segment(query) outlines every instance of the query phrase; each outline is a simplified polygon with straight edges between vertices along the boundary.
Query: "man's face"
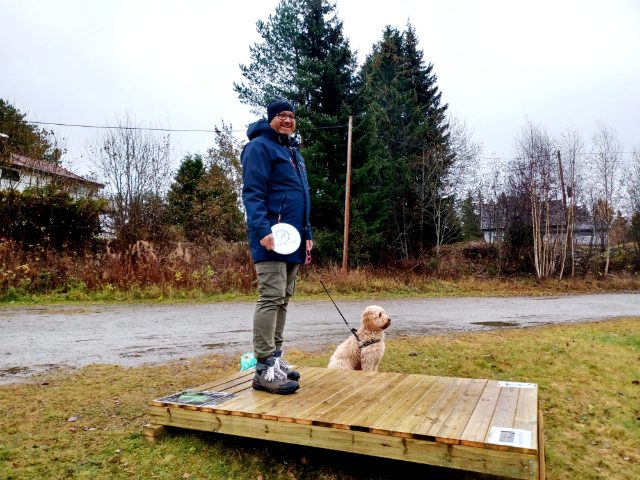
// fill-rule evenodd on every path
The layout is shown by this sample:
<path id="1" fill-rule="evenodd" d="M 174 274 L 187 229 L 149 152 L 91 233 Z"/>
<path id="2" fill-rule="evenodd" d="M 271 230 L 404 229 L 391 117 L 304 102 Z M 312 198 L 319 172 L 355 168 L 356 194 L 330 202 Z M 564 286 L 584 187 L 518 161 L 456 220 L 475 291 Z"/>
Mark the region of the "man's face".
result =
<path id="1" fill-rule="evenodd" d="M 295 114 L 290 111 L 283 111 L 276 115 L 271 121 L 270 126 L 277 132 L 281 134 L 292 135 L 295 130 Z"/>

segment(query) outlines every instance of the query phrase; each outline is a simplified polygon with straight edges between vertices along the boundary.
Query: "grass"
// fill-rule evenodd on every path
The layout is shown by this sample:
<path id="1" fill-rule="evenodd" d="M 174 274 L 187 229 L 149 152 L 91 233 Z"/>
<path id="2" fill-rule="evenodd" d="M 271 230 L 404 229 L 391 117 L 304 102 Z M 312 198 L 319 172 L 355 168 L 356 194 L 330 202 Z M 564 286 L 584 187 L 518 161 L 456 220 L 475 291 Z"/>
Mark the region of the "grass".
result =
<path id="1" fill-rule="evenodd" d="M 76 371 L 36 378 L 29 383 L 0 386 L 0 479 L 66 478 L 161 479 L 325 479 L 440 478 L 452 480 L 487 479 L 491 477 L 417 465 L 403 465 L 399 462 L 212 434 L 173 430 L 159 444 L 146 444 L 141 437 L 142 425 L 148 421 L 145 404 L 150 400 L 237 370 L 239 358 L 211 356 L 176 363 L 127 369 L 110 365 L 93 365 Z M 539 384 L 541 406 L 544 412 L 548 479 L 597 479 L 622 480 L 640 478 L 640 317 L 600 322 L 494 331 L 419 338 L 410 337 L 390 340 L 380 370 L 389 371 L 532 382 Z M 330 347 L 321 355 L 289 351 L 289 359 L 300 365 L 325 366 L 331 351 Z"/>
<path id="2" fill-rule="evenodd" d="M 328 268 L 321 270 L 308 270 L 302 272 L 297 283 L 296 299 L 326 299 L 326 294 L 320 283 L 321 279 L 335 298 L 346 299 L 369 298 L 372 294 L 381 299 L 406 298 L 491 296 L 495 297 L 561 295 L 640 291 L 640 277 L 636 275 L 630 276 L 613 276 L 605 279 L 583 278 L 539 281 L 531 277 L 492 279 L 473 277 L 446 280 L 411 274 L 388 274 L 355 269 L 345 274 L 338 269 Z M 247 291 L 229 290 L 222 293 L 208 293 L 198 289 L 180 289 L 167 285 L 163 287 L 153 285 L 144 287 L 139 286 L 123 289 L 110 286 L 94 291 L 81 288 L 70 288 L 64 291 L 35 294 L 13 291 L 0 296 L 0 306 L 22 306 L 47 304 L 108 303 L 120 303 L 167 302 L 171 303 L 194 302 L 255 301 L 256 291 L 252 290 Z"/>

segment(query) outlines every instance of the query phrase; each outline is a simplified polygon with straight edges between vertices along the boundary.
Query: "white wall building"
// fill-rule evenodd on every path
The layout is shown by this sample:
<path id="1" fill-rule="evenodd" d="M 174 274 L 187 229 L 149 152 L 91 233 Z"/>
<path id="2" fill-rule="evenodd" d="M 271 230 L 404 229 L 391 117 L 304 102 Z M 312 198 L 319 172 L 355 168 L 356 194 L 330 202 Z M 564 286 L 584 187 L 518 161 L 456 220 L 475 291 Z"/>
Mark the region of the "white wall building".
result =
<path id="1" fill-rule="evenodd" d="M 84 178 L 52 162 L 32 158 L 12 153 L 6 161 L 0 161 L 0 190 L 9 190 L 22 191 L 30 187 L 41 188 L 56 182 L 65 188 L 73 197 L 77 198 L 94 196 L 105 185 Z"/>

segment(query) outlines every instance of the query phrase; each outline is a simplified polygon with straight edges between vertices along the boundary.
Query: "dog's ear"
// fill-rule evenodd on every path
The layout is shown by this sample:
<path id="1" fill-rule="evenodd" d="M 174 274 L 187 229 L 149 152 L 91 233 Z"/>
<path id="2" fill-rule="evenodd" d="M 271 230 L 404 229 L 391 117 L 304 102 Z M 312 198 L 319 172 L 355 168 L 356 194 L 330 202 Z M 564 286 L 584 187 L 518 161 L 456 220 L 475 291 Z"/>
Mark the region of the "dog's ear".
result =
<path id="1" fill-rule="evenodd" d="M 375 331 L 380 330 L 381 326 L 381 318 L 385 315 L 384 310 L 380 307 L 375 305 L 371 305 L 364 310 L 362 317 L 362 323 L 364 328 L 371 331 Z"/>
<path id="2" fill-rule="evenodd" d="M 361 322 L 365 330 L 373 330 L 375 327 L 375 312 L 371 305 L 363 310 Z"/>

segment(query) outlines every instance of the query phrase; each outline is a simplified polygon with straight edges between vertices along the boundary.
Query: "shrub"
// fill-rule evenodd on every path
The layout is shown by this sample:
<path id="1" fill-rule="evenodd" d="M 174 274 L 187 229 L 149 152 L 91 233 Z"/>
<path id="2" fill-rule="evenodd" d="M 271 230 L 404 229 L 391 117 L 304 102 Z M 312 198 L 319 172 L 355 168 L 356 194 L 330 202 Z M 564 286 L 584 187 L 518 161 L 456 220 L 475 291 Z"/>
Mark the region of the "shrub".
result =
<path id="1" fill-rule="evenodd" d="M 65 191 L 46 188 L 44 189 L 28 189 L 23 192 L 13 191 L 0 191 L 0 237 L 16 241 L 24 248 L 34 249 L 41 248 L 48 250 L 71 252 L 77 252 L 94 247 L 97 237 L 101 230 L 100 217 L 105 208 L 105 201 L 96 199 L 74 199 Z"/>

